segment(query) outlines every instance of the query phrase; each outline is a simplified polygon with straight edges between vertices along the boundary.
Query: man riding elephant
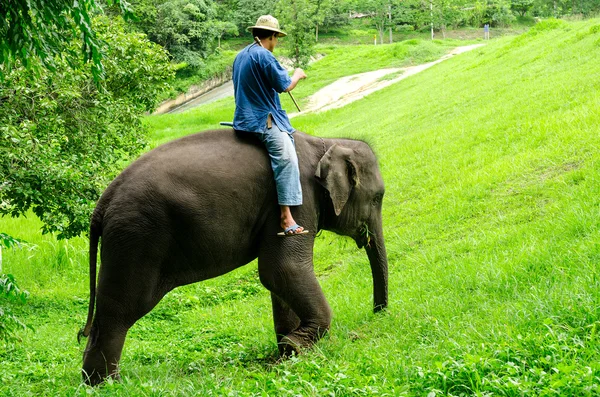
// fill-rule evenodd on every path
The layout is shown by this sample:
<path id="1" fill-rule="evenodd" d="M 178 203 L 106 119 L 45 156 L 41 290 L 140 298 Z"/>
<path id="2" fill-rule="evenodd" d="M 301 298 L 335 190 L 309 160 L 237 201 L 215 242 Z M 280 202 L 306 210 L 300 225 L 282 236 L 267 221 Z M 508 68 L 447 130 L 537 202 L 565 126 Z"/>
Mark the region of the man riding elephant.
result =
<path id="1" fill-rule="evenodd" d="M 82 375 L 85 382 L 95 385 L 103 382 L 107 377 L 118 378 L 121 355 L 128 331 L 138 320 L 151 311 L 168 292 L 178 287 L 223 275 L 256 259 L 260 281 L 270 293 L 274 328 L 278 350 L 282 356 L 299 353 L 315 344 L 330 328 L 332 312 L 314 272 L 313 251 L 316 234 L 323 229 L 353 238 L 359 248 L 364 248 L 369 259 L 373 284 L 373 310 L 377 312 L 388 306 L 388 264 L 383 231 L 382 208 L 385 189 L 375 152 L 365 142 L 349 139 L 320 138 L 296 130 L 293 141 L 289 121 L 281 109 L 275 91 L 293 88 L 304 73 L 299 73 L 268 90 L 260 100 L 255 96 L 246 97 L 250 104 L 239 103 L 236 113 L 244 113 L 244 117 L 236 116 L 237 130 L 223 129 L 200 132 L 164 144 L 146 153 L 127 167 L 107 188 L 98 201 L 90 222 L 90 254 L 89 258 L 90 294 L 87 321 L 79 336 L 89 337 L 83 354 Z M 280 186 L 270 177 L 273 161 L 255 136 L 294 143 L 286 151 L 303 160 L 300 164 L 295 160 L 302 188 L 302 205 L 296 208 L 294 215 L 311 232 L 302 237 L 278 238 L 278 218 L 286 230 L 295 219 L 283 212 L 299 202 L 282 201 Z M 241 100 L 239 88 L 252 82 L 243 74 L 239 57 L 234 67 L 234 77 L 237 81 L 236 100 Z M 256 46 L 246 50 L 258 58 L 272 57 L 270 51 Z M 280 69 L 277 63 L 264 69 L 247 69 L 258 74 Z M 298 227 L 287 232 L 297 234 L 306 231 Z M 101 266 L 97 276 L 98 253 L 101 257 Z M 264 40 L 272 50 L 272 37 Z"/>
<path id="2" fill-rule="evenodd" d="M 246 47 L 237 55 L 233 65 L 233 81 L 236 107 L 233 126 L 235 130 L 255 134 L 263 143 L 268 151 L 276 183 L 278 199 L 281 211 L 280 226 L 285 231 L 278 233 L 281 237 L 307 233 L 308 231 L 296 223 L 289 207 L 302 205 L 302 193 L 299 169 L 293 134 L 295 130 L 291 125 L 286 113 L 281 107 L 278 93 L 289 92 L 295 88 L 299 80 L 306 78 L 304 71 L 298 67 L 291 78 L 272 53 L 280 38 L 287 35 L 279 27 L 278 20 L 270 15 L 264 15 L 258 18 L 256 25 L 248 28 L 255 39 L 254 43 Z"/>

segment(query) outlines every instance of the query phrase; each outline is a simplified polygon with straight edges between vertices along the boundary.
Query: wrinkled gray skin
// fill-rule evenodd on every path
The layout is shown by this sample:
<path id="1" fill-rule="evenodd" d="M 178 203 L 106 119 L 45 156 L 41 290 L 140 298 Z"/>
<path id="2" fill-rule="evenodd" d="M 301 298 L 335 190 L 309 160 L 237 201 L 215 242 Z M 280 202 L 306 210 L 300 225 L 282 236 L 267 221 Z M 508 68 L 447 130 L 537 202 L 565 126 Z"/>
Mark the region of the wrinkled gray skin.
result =
<path id="1" fill-rule="evenodd" d="M 384 187 L 375 156 L 368 145 L 360 141 L 317 138 L 298 132 L 294 135 L 299 159 L 303 192 L 303 205 L 292 209 L 295 220 L 311 232 L 307 235 L 278 238 L 280 211 L 271 169 L 266 150 L 255 138 L 232 130 L 215 130 L 192 135 L 163 145 L 142 156 L 121 173 L 103 193 L 92 216 L 90 239 L 90 307 L 87 325 L 80 334 L 89 338 L 83 359 L 83 377 L 88 384 L 97 384 L 109 376 L 118 377 L 118 364 L 128 329 L 155 306 L 165 294 L 176 287 L 221 275 L 246 264 L 258 257 L 258 268 L 261 282 L 271 293 L 275 330 L 280 354 L 285 355 L 313 345 L 330 327 L 331 311 L 313 271 L 313 248 L 315 232 L 324 229 L 352 237 L 360 248 L 365 247 L 371 266 L 374 288 L 374 311 L 387 307 L 387 258 L 382 229 L 381 209 Z M 96 259 L 99 236 L 102 238 L 101 251 L 102 263 L 96 290 Z"/>

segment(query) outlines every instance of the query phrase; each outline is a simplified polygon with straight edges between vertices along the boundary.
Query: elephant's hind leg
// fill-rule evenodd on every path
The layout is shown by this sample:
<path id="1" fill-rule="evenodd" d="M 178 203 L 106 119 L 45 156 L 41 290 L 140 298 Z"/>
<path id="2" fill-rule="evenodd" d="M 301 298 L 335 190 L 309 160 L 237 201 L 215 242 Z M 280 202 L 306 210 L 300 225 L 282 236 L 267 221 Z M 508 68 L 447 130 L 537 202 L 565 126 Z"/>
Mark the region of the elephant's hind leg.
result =
<path id="1" fill-rule="evenodd" d="M 118 378 L 118 365 L 128 328 L 123 322 L 120 316 L 116 313 L 109 314 L 106 310 L 98 310 L 100 316 L 97 314 L 93 322 L 91 331 L 83 357 L 82 377 L 85 382 L 91 385 L 96 385 L 104 381 L 105 378 L 110 377 Z M 103 307 L 99 303 L 98 308 Z"/>
<path id="2" fill-rule="evenodd" d="M 107 377 L 118 378 L 120 357 L 128 330 L 135 322 L 151 310 L 160 300 L 168 290 L 157 287 L 157 277 L 148 272 L 144 276 L 132 279 L 117 277 L 100 277 L 96 302 L 96 311 L 87 345 L 83 357 L 82 377 L 85 382 L 92 385 L 100 384 Z"/>
<path id="3" fill-rule="evenodd" d="M 286 355 L 294 351 L 298 353 L 304 348 L 310 347 L 328 331 L 330 325 L 332 313 L 314 273 L 312 262 L 312 244 L 307 248 L 299 248 L 285 251 L 291 253 L 287 256 L 278 254 L 272 249 L 259 255 L 259 271 L 262 283 L 272 292 L 273 312 L 280 353 Z"/>

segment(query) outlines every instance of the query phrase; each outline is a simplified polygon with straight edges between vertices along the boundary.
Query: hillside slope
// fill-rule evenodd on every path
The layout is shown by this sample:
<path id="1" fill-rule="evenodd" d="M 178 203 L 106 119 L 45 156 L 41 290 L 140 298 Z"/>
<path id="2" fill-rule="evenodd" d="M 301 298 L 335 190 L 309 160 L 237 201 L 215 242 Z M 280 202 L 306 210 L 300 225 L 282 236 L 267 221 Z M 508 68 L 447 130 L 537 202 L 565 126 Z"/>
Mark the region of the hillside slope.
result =
<path id="1" fill-rule="evenodd" d="M 530 392 L 563 395 L 584 395 L 598 388 L 600 370 L 596 331 L 600 318 L 600 227 L 600 20 L 571 24 L 552 20 L 543 22 L 521 37 L 503 39 L 447 62 L 341 110 L 294 121 L 297 127 L 318 135 L 362 137 L 377 149 L 387 187 L 384 218 L 392 273 L 390 317 L 378 319 L 379 333 L 372 327 L 368 337 L 378 341 L 361 342 L 373 362 L 381 363 L 373 373 L 386 374 L 385 380 L 403 379 L 409 391 L 419 394 L 437 389 L 449 394 L 484 392 L 513 395 Z M 352 310 L 358 304 L 351 302 L 336 311 Z M 365 279 L 362 294 L 368 295 L 369 282 Z"/>

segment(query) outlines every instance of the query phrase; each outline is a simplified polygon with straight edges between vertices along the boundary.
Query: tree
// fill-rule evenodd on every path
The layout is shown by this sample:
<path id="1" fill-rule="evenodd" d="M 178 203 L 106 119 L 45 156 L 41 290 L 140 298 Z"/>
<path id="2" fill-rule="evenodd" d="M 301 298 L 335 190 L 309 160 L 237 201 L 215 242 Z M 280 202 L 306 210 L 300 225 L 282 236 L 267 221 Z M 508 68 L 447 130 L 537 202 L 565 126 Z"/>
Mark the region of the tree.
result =
<path id="1" fill-rule="evenodd" d="M 5 65 L 0 70 L 0 79 L 17 62 L 27 68 L 41 65 L 54 70 L 56 58 L 65 58 L 64 48 L 71 48 L 66 54 L 71 63 L 81 50 L 85 61 L 92 61 L 92 74 L 97 82 L 102 78 L 103 71 L 101 45 L 92 26 L 91 15 L 96 8 L 95 0 L 55 0 L 51 1 L 39 0 L 3 0 L 0 4 L 0 65 Z M 132 16 L 126 0 L 106 0 L 107 4 L 119 6 L 126 17 Z M 77 36 L 78 31 L 81 36 L 81 49 L 77 50 L 67 45 L 73 36 Z"/>
<path id="2" fill-rule="evenodd" d="M 306 67 L 311 57 L 314 53 L 315 38 L 312 33 L 315 26 L 315 22 L 313 18 L 315 14 L 315 4 L 307 0 L 282 0 L 277 4 L 276 11 L 276 15 L 288 36 L 286 37 L 284 46 L 287 50 L 288 54 L 293 61 L 295 67 Z"/>
<path id="3" fill-rule="evenodd" d="M 222 47 L 221 46 L 221 40 L 225 34 L 226 35 L 237 36 L 239 33 L 237 27 L 234 23 L 230 22 L 216 21 L 214 27 L 214 29 L 217 34 L 218 44 L 218 48 Z"/>
<path id="4" fill-rule="evenodd" d="M 235 23 L 235 10 L 234 6 L 235 0 L 216 0 L 217 20 L 218 20 L 216 29 L 218 33 L 218 48 L 222 47 L 221 46 L 221 39 L 226 36 L 238 36 L 240 31 L 238 27 Z"/>
<path id="5" fill-rule="evenodd" d="M 462 10 L 464 7 L 464 1 L 460 0 L 432 0 L 433 8 L 433 19 L 434 27 L 441 30 L 443 36 L 445 39 L 445 31 L 448 26 L 455 28 L 464 22 L 465 18 L 464 12 Z"/>
<path id="6" fill-rule="evenodd" d="M 56 58 L 53 70 L 27 68 L 17 63 L 6 75 L 0 90 L 0 181 L 0 215 L 21 216 L 31 209 L 44 223 L 42 232 L 57 232 L 59 238 L 69 238 L 87 231 L 91 212 L 96 201 L 108 183 L 130 158 L 141 151 L 146 144 L 140 116 L 154 108 L 160 92 L 168 87 L 166 80 L 173 75 L 167 55 L 163 49 L 147 40 L 144 35 L 126 33 L 122 23 L 103 17 L 94 20 L 99 43 L 111 43 L 102 47 L 106 77 L 101 88 L 94 83 L 89 64 L 70 65 L 65 59 Z M 78 39 L 74 39 L 65 47 L 68 52 L 79 47 Z"/>
<path id="7" fill-rule="evenodd" d="M 383 44 L 383 40 L 384 32 L 386 27 L 392 28 L 393 22 L 390 21 L 390 12 L 392 7 L 395 6 L 395 1 L 391 0 L 364 0 L 355 2 L 355 10 L 371 15 L 371 20 L 379 33 L 380 43 Z"/>
<path id="8" fill-rule="evenodd" d="M 532 8 L 533 15 L 545 17 L 553 16 L 557 18 L 566 15 L 580 14 L 587 17 L 600 12 L 600 2 L 597 0 L 534 0 L 534 4 Z"/>
<path id="9" fill-rule="evenodd" d="M 332 12 L 333 2 L 330 0 L 313 0 L 313 14 L 311 19 L 315 25 L 315 41 L 318 42 L 319 34 L 319 26 L 324 22 L 326 17 Z"/>
<path id="10" fill-rule="evenodd" d="M 212 51 L 212 41 L 219 36 L 216 17 L 216 6 L 212 1 L 196 0 L 171 0 L 157 6 L 155 23 L 148 27 L 146 32 L 151 40 L 167 49 L 174 59 L 180 62 L 186 62 L 191 68 L 198 68 L 203 66 L 202 59 L 208 56 Z"/>
<path id="11" fill-rule="evenodd" d="M 250 0 L 227 0 L 234 2 L 233 6 L 235 10 L 233 22 L 236 24 L 240 32 L 246 32 L 247 27 L 255 25 L 256 22 L 261 15 L 269 14 L 273 15 L 275 12 L 275 7 L 277 0 L 266 0 L 262 1 Z"/>
<path id="12" fill-rule="evenodd" d="M 350 3 L 344 0 L 328 0 L 329 4 L 323 16 L 323 20 L 320 24 L 325 28 L 326 32 L 329 28 L 341 27 L 350 24 L 349 12 L 350 8 Z"/>
<path id="13" fill-rule="evenodd" d="M 478 27 L 483 26 L 484 22 L 489 22 L 486 16 L 488 6 L 487 2 L 476 1 L 472 7 L 469 7 L 465 16 L 467 21 L 467 24 L 471 26 Z"/>
<path id="14" fill-rule="evenodd" d="M 534 4 L 534 0 L 512 0 L 511 3 L 511 9 L 515 12 L 516 12 L 522 17 L 524 17 L 527 12 L 532 8 Z"/>
<path id="15" fill-rule="evenodd" d="M 494 26 L 508 26 L 511 22 L 515 20 L 515 17 L 511 10 L 511 6 L 508 0 L 496 0 L 489 3 L 486 12 L 486 19 Z"/>
<path id="16" fill-rule="evenodd" d="M 393 17 L 394 23 L 398 26 L 404 26 L 409 25 L 415 30 L 426 24 L 430 23 L 429 10 L 426 10 L 425 3 L 421 0 L 408 0 L 399 2 L 393 9 Z"/>

